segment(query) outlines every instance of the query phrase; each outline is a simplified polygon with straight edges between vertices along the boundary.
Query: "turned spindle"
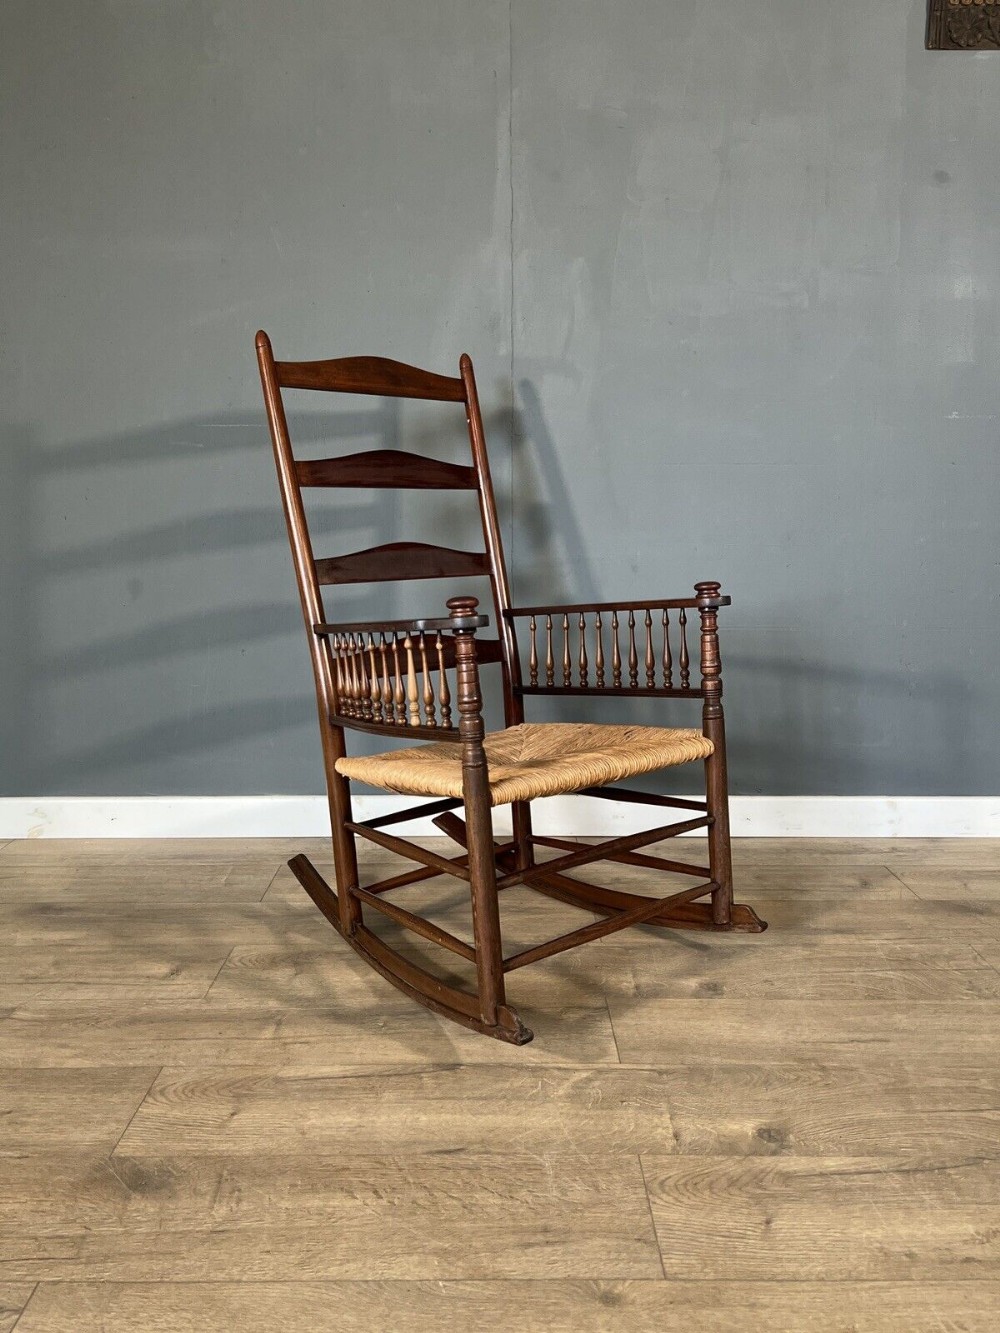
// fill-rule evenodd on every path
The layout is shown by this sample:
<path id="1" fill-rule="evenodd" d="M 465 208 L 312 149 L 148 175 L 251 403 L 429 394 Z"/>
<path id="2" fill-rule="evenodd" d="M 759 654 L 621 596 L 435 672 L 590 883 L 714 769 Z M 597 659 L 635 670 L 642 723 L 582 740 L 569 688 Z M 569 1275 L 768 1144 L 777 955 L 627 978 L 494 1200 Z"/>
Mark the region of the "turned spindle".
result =
<path id="1" fill-rule="evenodd" d="M 533 614 L 529 620 L 530 645 L 529 658 L 529 682 L 532 687 L 536 687 L 538 683 L 538 664 L 536 619 Z"/>
<path id="2" fill-rule="evenodd" d="M 330 641 L 330 646 L 333 664 L 335 689 L 337 701 L 337 712 L 343 713 L 344 707 L 344 697 L 345 693 L 341 663 L 339 635 L 333 635 Z"/>
<path id="3" fill-rule="evenodd" d="M 356 654 L 358 664 L 359 680 L 359 695 L 360 715 L 364 720 L 372 721 L 372 705 L 368 675 L 365 659 L 365 650 L 364 635 L 360 633 L 355 636 Z"/>
<path id="4" fill-rule="evenodd" d="M 554 684 L 553 628 L 551 615 L 546 615 L 546 686 L 551 688 Z"/>
<path id="5" fill-rule="evenodd" d="M 425 720 L 428 726 L 436 726 L 435 707 L 434 695 L 429 667 L 425 635 L 421 630 L 419 637 L 419 652 L 423 684 L 423 699 Z"/>
<path id="6" fill-rule="evenodd" d="M 613 688 L 620 688 L 622 684 L 622 663 L 619 640 L 619 619 L 617 609 L 612 612 L 612 682 Z"/>
<path id="7" fill-rule="evenodd" d="M 601 612 L 597 611 L 595 617 L 595 635 L 596 639 L 595 654 L 595 660 L 596 682 L 597 688 L 605 688 L 605 664 L 602 633 L 602 625 Z"/>
<path id="8" fill-rule="evenodd" d="M 636 643 L 634 611 L 630 610 L 628 617 L 629 651 L 628 658 L 630 688 L 636 689 L 638 685 L 638 655 Z"/>
<path id="9" fill-rule="evenodd" d="M 655 688 L 655 656 L 653 647 L 652 620 L 651 611 L 647 609 L 644 616 L 645 634 L 645 656 L 644 660 L 646 679 L 646 687 L 650 689 Z"/>
<path id="10" fill-rule="evenodd" d="M 348 716 L 358 717 L 358 707 L 359 689 L 352 635 L 345 635 L 345 664 L 347 675 L 347 689 L 349 702 L 348 707 Z"/>
<path id="11" fill-rule="evenodd" d="M 376 722 L 383 722 L 381 693 L 376 662 L 376 648 L 373 635 L 369 633 L 367 650 L 369 659 L 370 673 L 370 707 L 372 719 Z"/>
<path id="12" fill-rule="evenodd" d="M 412 638 L 408 632 L 405 637 L 403 645 L 406 661 L 406 692 L 409 716 L 409 726 L 415 727 L 420 725 L 419 695 L 417 685 Z"/>
<path id="13" fill-rule="evenodd" d="M 662 615 L 663 646 L 662 663 L 664 688 L 672 688 L 672 657 L 669 634 L 669 612 L 664 608 Z"/>
<path id="14" fill-rule="evenodd" d="M 685 608 L 681 608 L 679 615 L 680 637 L 679 664 L 681 688 L 688 689 L 690 684 L 690 663 L 686 632 L 687 620 Z"/>
<path id="15" fill-rule="evenodd" d="M 438 661 L 439 671 L 439 684 L 438 701 L 440 709 L 442 727 L 450 728 L 452 724 L 451 711 L 451 698 L 445 666 L 443 640 L 440 630 L 436 637 L 435 649 Z"/>
<path id="16" fill-rule="evenodd" d="M 405 697 L 400 658 L 400 648 L 398 634 L 394 631 L 392 637 L 392 651 L 394 675 L 393 696 L 396 725 L 403 726 L 407 725 L 405 705 Z"/>
<path id="17" fill-rule="evenodd" d="M 580 686 L 584 688 L 588 687 L 588 658 L 586 646 L 586 625 L 584 613 L 579 614 L 579 666 Z"/>
<path id="18" fill-rule="evenodd" d="M 569 619 L 568 614 L 563 614 L 563 635 L 562 672 L 564 688 L 572 685 L 572 664 L 570 647 Z"/>
<path id="19" fill-rule="evenodd" d="M 380 632 L 379 641 L 379 650 L 381 665 L 382 694 L 381 695 L 383 716 L 386 723 L 394 723 L 393 699 L 388 660 L 388 651 L 384 632 Z"/>

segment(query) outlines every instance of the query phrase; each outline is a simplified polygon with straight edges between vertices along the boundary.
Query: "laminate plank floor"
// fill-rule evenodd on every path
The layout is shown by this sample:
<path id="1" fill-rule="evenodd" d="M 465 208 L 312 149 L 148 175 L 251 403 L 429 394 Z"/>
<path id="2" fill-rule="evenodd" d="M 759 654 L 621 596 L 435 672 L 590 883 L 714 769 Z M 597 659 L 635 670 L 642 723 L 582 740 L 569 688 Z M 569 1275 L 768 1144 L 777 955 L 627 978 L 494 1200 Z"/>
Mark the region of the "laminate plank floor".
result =
<path id="1" fill-rule="evenodd" d="M 411 1330 L 683 1330 L 687 1333 L 996 1333 L 1000 1316 L 1000 843 L 984 840 L 746 840 L 735 847 L 739 895 L 772 924 L 764 936 L 717 936 L 636 928 L 512 974 L 509 993 L 537 1038 L 520 1050 L 489 1041 L 414 1007 L 348 950 L 310 904 L 283 863 L 299 849 L 329 867 L 324 843 L 264 839 L 157 842 L 12 841 L 0 847 L 0 1333 L 111 1333 Z M 587 921 L 585 914 L 521 889 L 500 898 L 508 949 L 523 947 Z M 463 887 L 435 879 L 403 891 L 406 903 L 468 938 Z M 379 932 L 448 973 L 464 965 L 380 920 Z M 614 866 L 604 882 L 651 892 L 649 872 Z M 393 873 L 394 858 L 376 848 L 362 868 L 367 881 Z"/>

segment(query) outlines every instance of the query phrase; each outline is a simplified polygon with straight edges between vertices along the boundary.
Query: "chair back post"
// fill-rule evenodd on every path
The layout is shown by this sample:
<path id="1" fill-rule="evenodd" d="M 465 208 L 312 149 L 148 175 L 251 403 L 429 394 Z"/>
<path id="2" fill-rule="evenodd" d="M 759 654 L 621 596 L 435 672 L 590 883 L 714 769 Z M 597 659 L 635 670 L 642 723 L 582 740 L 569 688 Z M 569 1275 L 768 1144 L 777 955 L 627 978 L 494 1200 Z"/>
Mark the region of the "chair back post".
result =
<path id="1" fill-rule="evenodd" d="M 321 740 L 331 817 L 338 884 L 338 909 L 343 932 L 351 935 L 361 921 L 361 907 L 353 891 L 359 886 L 355 843 L 344 826 L 353 819 L 348 783 L 336 772 L 335 763 L 346 754 L 343 731 L 329 720 L 339 710 L 329 640 L 314 634 L 312 626 L 325 620 L 310 538 L 271 343 L 265 332 L 259 331 L 255 342 L 282 502 L 314 674 Z"/>
<path id="2" fill-rule="evenodd" d="M 731 924 L 733 897 L 724 712 L 722 701 L 723 688 L 718 633 L 718 611 L 721 586 L 718 582 L 702 582 L 694 585 L 701 623 L 700 666 L 704 694 L 703 713 L 703 733 L 713 744 L 713 754 L 705 760 L 707 805 L 713 821 L 708 833 L 710 876 L 719 886 L 712 894 L 713 923 L 723 926 Z"/>
<path id="3" fill-rule="evenodd" d="M 497 630 L 504 647 L 504 706 L 507 726 L 524 722 L 523 700 L 513 692 L 521 683 L 519 658 L 513 621 L 506 613 L 511 609 L 510 586 L 490 469 L 484 429 L 472 361 L 468 354 L 462 354 L 460 361 L 460 375 L 465 388 L 467 421 L 474 466 L 477 475 L 480 510 L 487 555 L 489 560 L 491 585 L 497 617 Z"/>
<path id="4" fill-rule="evenodd" d="M 454 632 L 456 661 L 457 703 L 462 754 L 462 771 L 477 969 L 482 1021 L 490 1026 L 496 1025 L 505 1002 L 502 950 L 496 884 L 496 872 L 487 761 L 484 746 L 485 730 L 475 642 L 475 629 L 456 628 Z M 456 622 L 477 615 L 478 599 L 471 597 L 454 597 L 447 601 L 448 612 Z"/>
<path id="5" fill-rule="evenodd" d="M 513 618 L 506 614 L 512 605 L 507 570 L 473 365 L 469 354 L 461 354 L 460 373 L 465 392 L 467 421 L 474 466 L 477 475 L 481 518 L 490 566 L 491 585 L 497 618 L 497 632 L 501 642 L 503 655 L 502 675 L 505 726 L 521 725 L 525 719 L 523 696 L 518 691 L 522 683 L 520 657 Z M 530 805 L 525 802 L 513 802 L 512 807 L 513 832 L 518 868 L 526 868 L 534 862 Z"/>

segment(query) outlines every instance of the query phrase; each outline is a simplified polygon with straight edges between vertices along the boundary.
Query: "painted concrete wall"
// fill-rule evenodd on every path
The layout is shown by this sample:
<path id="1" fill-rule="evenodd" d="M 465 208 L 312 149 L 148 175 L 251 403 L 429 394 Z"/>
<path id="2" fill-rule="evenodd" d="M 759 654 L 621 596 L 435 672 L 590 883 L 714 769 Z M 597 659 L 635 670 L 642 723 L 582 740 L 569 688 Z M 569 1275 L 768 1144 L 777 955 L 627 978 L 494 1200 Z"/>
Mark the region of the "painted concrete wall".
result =
<path id="1" fill-rule="evenodd" d="M 997 791 L 998 396 L 1000 56 L 924 52 L 921 0 L 684 0 L 547 0 L 543 3 L 209 0 L 7 0 L 2 48 L 4 357 L 0 366 L 3 794 L 307 792 L 321 785 L 310 684 L 252 359 L 252 332 L 263 324 L 285 357 L 379 352 L 448 372 L 464 349 L 476 360 L 504 507 L 516 590 L 522 599 L 685 593 L 696 578 L 720 578 L 736 602 L 722 623 L 735 790 L 750 793 L 988 794 Z M 295 419 L 314 451 L 390 442 L 454 454 L 461 441 L 439 409 L 306 401 Z M 447 498 L 387 502 L 360 492 L 319 518 L 328 553 L 432 530 L 460 545 L 470 531 Z M 398 613 L 433 609 L 445 591 L 430 583 L 391 603 Z M 372 605 L 353 592 L 336 609 L 361 614 Z"/>

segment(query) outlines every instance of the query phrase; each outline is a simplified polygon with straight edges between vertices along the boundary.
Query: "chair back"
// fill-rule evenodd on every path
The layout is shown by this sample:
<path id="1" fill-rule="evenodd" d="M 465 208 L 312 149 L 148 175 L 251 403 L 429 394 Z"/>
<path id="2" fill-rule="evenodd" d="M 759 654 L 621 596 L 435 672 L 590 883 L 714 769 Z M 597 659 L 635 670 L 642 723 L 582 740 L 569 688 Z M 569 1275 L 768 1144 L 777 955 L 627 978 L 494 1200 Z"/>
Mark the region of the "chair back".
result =
<path id="1" fill-rule="evenodd" d="M 256 337 L 257 354 L 289 540 L 319 695 L 329 717 L 336 713 L 338 669 L 332 657 L 329 638 L 315 632 L 328 619 L 321 589 L 328 586 L 487 576 L 490 582 L 498 638 L 477 638 L 478 661 L 501 663 L 506 725 L 523 721 L 523 705 L 514 688 L 520 685 L 520 671 L 512 622 L 503 614 L 511 608 L 509 584 L 473 367 L 468 355 L 461 355 L 458 377 L 445 376 L 381 357 L 356 357 L 300 362 L 275 361 L 269 337 L 262 330 Z M 470 465 L 458 465 L 395 449 L 372 449 L 340 457 L 305 460 L 295 458 L 284 407 L 284 390 L 304 390 L 456 403 L 464 406 L 471 454 Z M 476 493 L 483 537 L 483 551 L 472 551 L 413 541 L 397 541 L 362 550 L 315 557 L 302 491 L 311 487 L 467 491 Z"/>

